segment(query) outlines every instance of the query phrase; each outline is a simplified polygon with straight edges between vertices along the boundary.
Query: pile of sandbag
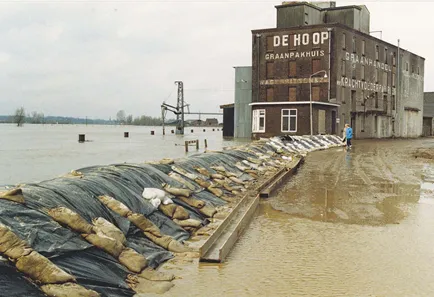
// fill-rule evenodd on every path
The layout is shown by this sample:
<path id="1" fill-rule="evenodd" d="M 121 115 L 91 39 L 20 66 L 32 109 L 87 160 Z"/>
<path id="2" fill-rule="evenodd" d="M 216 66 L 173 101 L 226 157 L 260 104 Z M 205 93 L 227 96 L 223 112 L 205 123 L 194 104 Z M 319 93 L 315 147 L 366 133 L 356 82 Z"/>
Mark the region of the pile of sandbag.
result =
<path id="1" fill-rule="evenodd" d="M 93 218 L 92 225 L 90 224 L 78 214 L 67 208 L 63 207 L 60 207 L 48 210 L 48 214 L 57 222 L 68 227 L 73 230 L 81 234 L 84 239 L 93 245 L 103 250 L 119 260 L 119 262 L 133 272 L 138 273 L 147 267 L 147 261 L 145 257 L 134 250 L 125 246 L 126 238 L 122 231 L 114 225 L 103 218 Z M 130 214 L 130 211 L 123 211 L 127 207 L 123 205 L 117 205 L 114 209 L 122 210 L 121 212 L 125 214 Z M 114 206 L 116 203 L 107 198 L 103 198 L 104 201 L 108 201 L 111 206 Z"/>
<path id="2" fill-rule="evenodd" d="M 166 235 L 161 234 L 160 229 L 142 214 L 134 213 L 126 206 L 112 197 L 108 196 L 99 196 L 98 199 L 104 204 L 111 209 L 116 212 L 120 215 L 128 213 L 125 217 L 132 223 L 141 230 L 142 230 L 145 236 L 153 242 L 158 245 L 169 251 L 177 253 L 188 251 L 189 249 L 179 242 L 171 237 Z M 121 212 L 117 212 L 117 210 L 122 210 Z M 174 205 L 173 203 L 168 205 Z M 128 211 L 124 210 L 128 209 Z"/>
<path id="3" fill-rule="evenodd" d="M 32 249 L 26 242 L 21 239 L 5 225 L 0 224 L 0 254 L 6 256 L 14 263 L 17 270 L 25 274 L 35 282 L 41 284 L 41 290 L 48 296 L 93 297 L 101 296 L 96 292 L 85 288 L 75 283 L 76 281 L 75 277 L 66 272 L 54 264 L 47 258 Z"/>

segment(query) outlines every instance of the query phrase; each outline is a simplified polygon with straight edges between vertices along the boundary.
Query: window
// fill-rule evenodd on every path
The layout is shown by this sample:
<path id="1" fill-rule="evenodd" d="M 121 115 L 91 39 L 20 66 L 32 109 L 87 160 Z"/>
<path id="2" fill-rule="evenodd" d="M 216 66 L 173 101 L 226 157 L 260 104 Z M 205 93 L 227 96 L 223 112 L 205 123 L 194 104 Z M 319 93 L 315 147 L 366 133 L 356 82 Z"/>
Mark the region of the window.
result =
<path id="1" fill-rule="evenodd" d="M 265 109 L 260 109 L 256 110 L 253 110 L 252 125 L 252 132 L 257 133 L 264 133 L 265 131 Z"/>
<path id="2" fill-rule="evenodd" d="M 266 41 L 267 39 L 267 43 L 266 48 L 267 52 L 273 52 L 274 48 L 273 40 L 273 36 L 267 36 Z"/>
<path id="3" fill-rule="evenodd" d="M 345 49 L 346 49 L 346 35 L 344 32 L 342 35 L 342 48 Z"/>
<path id="4" fill-rule="evenodd" d="M 342 71 L 342 76 L 345 76 L 346 74 L 346 61 L 344 60 L 342 60 L 342 66 L 341 73 Z"/>
<path id="5" fill-rule="evenodd" d="M 357 65 L 354 64 L 350 66 L 352 66 L 352 78 L 355 79 L 356 77 L 356 67 L 355 66 Z"/>
<path id="6" fill-rule="evenodd" d="M 354 36 L 352 39 L 352 47 L 353 53 L 356 53 L 357 52 L 356 47 L 356 39 Z"/>
<path id="7" fill-rule="evenodd" d="M 418 65 L 417 70 L 417 74 L 420 75 L 420 67 Z"/>
<path id="8" fill-rule="evenodd" d="M 374 132 L 377 133 L 378 127 L 378 119 L 376 115 L 374 118 Z"/>
<path id="9" fill-rule="evenodd" d="M 312 62 L 312 73 L 315 73 L 321 70 L 321 61 L 318 59 L 313 59 Z"/>
<path id="10" fill-rule="evenodd" d="M 384 95 L 383 98 L 383 111 L 387 112 L 387 106 L 388 104 L 387 99 L 387 95 Z"/>
<path id="11" fill-rule="evenodd" d="M 379 95 L 377 91 L 375 94 L 375 108 L 378 108 L 379 104 L 378 105 L 379 101 L 378 103 L 379 99 Z"/>
<path id="12" fill-rule="evenodd" d="M 362 42 L 362 54 L 364 57 L 365 53 L 366 43 L 364 39 Z"/>
<path id="13" fill-rule="evenodd" d="M 406 69 L 404 70 L 409 71 L 409 65 L 407 61 L 406 63 L 405 66 L 406 64 Z"/>
<path id="14" fill-rule="evenodd" d="M 395 66 L 396 66 L 396 53 L 393 53 L 392 58 L 392 65 Z"/>
<path id="15" fill-rule="evenodd" d="M 361 80 L 365 80 L 365 67 L 363 64 L 361 67 Z"/>
<path id="16" fill-rule="evenodd" d="M 392 73 L 392 86 L 395 87 L 395 73 Z"/>
<path id="17" fill-rule="evenodd" d="M 297 74 L 297 66 L 295 61 L 289 61 L 289 64 L 288 69 L 289 67 L 288 75 L 291 77 L 295 77 Z"/>
<path id="18" fill-rule="evenodd" d="M 380 69 L 377 68 L 376 71 L 376 83 L 379 83 L 380 79 Z"/>
<path id="19" fill-rule="evenodd" d="M 296 98 L 297 92 L 297 88 L 295 87 L 289 87 L 288 90 L 288 100 L 290 101 L 294 101 L 298 100 Z"/>
<path id="20" fill-rule="evenodd" d="M 377 44 L 375 47 L 375 58 L 378 62 L 379 58 L 379 47 Z"/>
<path id="21" fill-rule="evenodd" d="M 312 89 L 312 100 L 315 101 L 319 101 L 320 99 L 320 87 L 318 86 L 313 86 Z"/>
<path id="22" fill-rule="evenodd" d="M 395 99 L 395 95 L 392 95 L 392 103 L 391 101 L 392 105 L 392 110 L 395 110 L 395 103 L 396 105 Z"/>
<path id="23" fill-rule="evenodd" d="M 366 115 L 364 112 L 361 118 L 362 122 L 362 131 L 363 133 L 365 129 Z"/>
<path id="24" fill-rule="evenodd" d="M 388 52 L 388 50 L 386 47 L 384 50 L 384 56 L 385 64 L 388 64 L 388 54 L 387 56 Z"/>
<path id="25" fill-rule="evenodd" d="M 364 106 L 365 106 L 366 99 L 365 96 L 365 92 L 366 91 L 362 90 L 362 100 L 361 105 Z"/>
<path id="26" fill-rule="evenodd" d="M 357 91 L 353 90 L 351 92 L 351 107 L 353 112 L 357 111 L 356 110 L 357 104 L 356 92 Z"/>
<path id="27" fill-rule="evenodd" d="M 383 72 L 383 85 L 384 87 L 388 86 L 388 74 L 387 72 Z"/>
<path id="28" fill-rule="evenodd" d="M 415 73 L 415 68 L 414 70 L 415 67 L 413 63 L 411 67 L 412 71 L 410 72 Z"/>
<path id="29" fill-rule="evenodd" d="M 274 98 L 274 88 L 272 87 L 268 87 L 266 90 L 266 101 L 268 102 L 272 102 Z"/>
<path id="30" fill-rule="evenodd" d="M 266 77 L 267 79 L 271 79 L 274 78 L 274 62 L 267 62 L 266 65 Z"/>
<path id="31" fill-rule="evenodd" d="M 281 131 L 284 132 L 297 132 L 297 110 L 295 109 L 282 109 L 281 116 Z"/>

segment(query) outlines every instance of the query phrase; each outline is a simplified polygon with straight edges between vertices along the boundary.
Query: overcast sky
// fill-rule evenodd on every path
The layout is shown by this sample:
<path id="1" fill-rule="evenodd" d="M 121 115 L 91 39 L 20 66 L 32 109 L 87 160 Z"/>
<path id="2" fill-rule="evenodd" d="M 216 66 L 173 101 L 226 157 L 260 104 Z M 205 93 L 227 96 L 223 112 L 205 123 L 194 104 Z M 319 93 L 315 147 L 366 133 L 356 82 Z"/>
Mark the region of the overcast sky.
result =
<path id="1" fill-rule="evenodd" d="M 220 112 L 219 105 L 233 102 L 234 76 L 233 66 L 251 65 L 251 29 L 275 28 L 276 18 L 275 6 L 281 1 L 36 1 L 17 1 L 0 1 L 0 114 L 12 114 L 17 107 L 24 106 L 27 111 L 39 111 L 47 115 L 59 115 L 80 117 L 103 118 L 115 117 L 117 111 L 121 109 L 136 116 L 143 114 L 159 116 L 162 101 L 176 105 L 175 80 L 184 80 L 185 99 L 191 106 L 190 111 Z M 366 4 L 371 14 L 371 30 L 383 30 L 382 38 L 395 45 L 400 38 L 402 47 L 426 58 L 425 73 L 425 91 L 433 91 L 434 41 L 433 37 L 434 24 L 431 20 L 434 3 L 427 2 L 356 1 L 337 1 L 337 5 L 356 4 Z"/>

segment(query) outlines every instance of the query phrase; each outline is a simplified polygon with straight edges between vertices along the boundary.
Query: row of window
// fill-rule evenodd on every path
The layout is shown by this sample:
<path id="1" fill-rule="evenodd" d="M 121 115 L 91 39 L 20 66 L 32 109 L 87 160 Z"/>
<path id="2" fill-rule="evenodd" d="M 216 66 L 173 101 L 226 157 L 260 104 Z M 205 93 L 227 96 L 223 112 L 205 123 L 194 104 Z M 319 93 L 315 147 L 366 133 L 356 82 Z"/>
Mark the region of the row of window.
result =
<path id="1" fill-rule="evenodd" d="M 363 90 L 362 89 L 362 95 L 359 102 L 360 102 L 362 106 L 368 106 L 372 108 L 375 107 L 376 109 L 380 108 L 380 106 L 379 102 L 382 101 L 383 105 L 382 107 L 383 111 L 388 111 L 388 96 L 387 94 L 381 95 L 381 93 L 377 92 L 372 93 L 368 94 Z M 351 103 L 353 104 L 352 109 L 353 112 L 357 110 L 355 105 L 358 100 L 356 96 L 356 91 L 352 89 L 351 94 Z M 395 95 L 391 95 L 391 109 L 395 111 Z M 342 96 L 342 103 L 345 104 L 345 96 Z"/>
<path id="2" fill-rule="evenodd" d="M 298 90 L 298 86 L 290 86 L 292 87 L 288 87 L 288 97 L 286 101 L 297 101 Z M 320 101 L 321 95 L 321 88 L 318 86 L 312 86 L 312 100 L 315 101 Z M 271 86 L 266 88 L 266 102 L 270 102 L 279 101 L 274 99 L 274 87 Z"/>
<path id="3" fill-rule="evenodd" d="M 266 77 L 267 79 L 271 79 L 275 78 L 275 66 L 273 61 L 270 61 L 266 63 Z M 296 61 L 289 61 L 288 64 L 288 77 L 296 77 L 297 75 L 297 65 Z M 315 73 L 321 70 L 322 70 L 321 65 L 321 60 L 319 59 L 312 59 L 312 73 Z"/>
<path id="4" fill-rule="evenodd" d="M 297 132 L 297 109 L 281 109 L 281 132 Z M 265 133 L 266 113 L 266 109 L 257 109 L 253 111 L 252 122 L 252 133 Z"/>
<path id="5" fill-rule="evenodd" d="M 389 59 L 388 58 L 388 49 L 386 46 L 384 49 L 382 58 L 380 60 L 380 49 L 379 45 L 375 45 L 375 59 L 378 61 L 384 61 L 385 64 L 388 64 Z M 342 48 L 343 50 L 347 50 L 346 45 L 347 47 L 346 35 L 344 32 L 342 35 Z M 352 52 L 357 54 L 356 38 L 357 37 L 353 36 L 352 41 Z M 365 40 L 362 40 L 361 50 L 361 54 L 365 57 L 366 48 L 366 44 Z M 415 65 L 411 65 L 411 72 L 420 75 L 420 69 L 419 65 L 416 69 Z M 392 65 L 396 67 L 396 54 L 394 51 L 392 54 L 391 52 L 392 60 Z M 409 72 L 409 64 L 407 61 L 405 64 L 405 70 Z"/>
<path id="6" fill-rule="evenodd" d="M 382 77 L 382 81 L 381 81 L 384 86 L 388 86 L 389 84 L 389 73 L 384 71 L 383 70 Z M 374 82 L 376 83 L 380 83 L 381 71 L 382 70 L 377 68 L 374 72 Z M 341 75 L 344 77 L 348 76 L 347 75 L 346 66 L 346 60 L 342 60 L 342 64 Z M 364 81 L 366 79 L 365 74 L 365 65 L 361 65 L 360 78 L 360 80 Z M 356 73 L 356 68 L 352 66 L 351 71 L 351 76 L 354 80 L 355 79 L 357 78 Z M 395 77 L 395 73 L 392 73 L 392 86 L 395 87 L 395 82 L 396 78 Z"/>

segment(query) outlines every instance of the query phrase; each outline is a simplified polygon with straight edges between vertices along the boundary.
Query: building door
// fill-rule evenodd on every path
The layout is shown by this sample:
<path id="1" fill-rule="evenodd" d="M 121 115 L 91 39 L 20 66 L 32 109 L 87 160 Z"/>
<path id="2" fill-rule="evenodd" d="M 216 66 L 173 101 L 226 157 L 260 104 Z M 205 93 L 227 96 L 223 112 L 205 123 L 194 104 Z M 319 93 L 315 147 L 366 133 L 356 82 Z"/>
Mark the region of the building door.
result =
<path id="1" fill-rule="evenodd" d="M 318 110 L 318 134 L 326 134 L 326 130 L 325 119 L 326 121 L 325 114 L 326 114 L 325 110 Z"/>
<path id="2" fill-rule="evenodd" d="M 336 111 L 332 111 L 331 118 L 331 133 L 332 135 L 336 135 Z"/>
<path id="3" fill-rule="evenodd" d="M 350 124 L 352 128 L 353 132 L 353 138 L 356 138 L 357 137 L 356 122 L 356 115 L 357 114 L 353 113 L 351 115 L 351 122 Z"/>

